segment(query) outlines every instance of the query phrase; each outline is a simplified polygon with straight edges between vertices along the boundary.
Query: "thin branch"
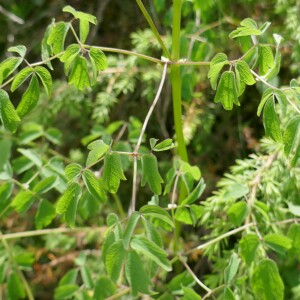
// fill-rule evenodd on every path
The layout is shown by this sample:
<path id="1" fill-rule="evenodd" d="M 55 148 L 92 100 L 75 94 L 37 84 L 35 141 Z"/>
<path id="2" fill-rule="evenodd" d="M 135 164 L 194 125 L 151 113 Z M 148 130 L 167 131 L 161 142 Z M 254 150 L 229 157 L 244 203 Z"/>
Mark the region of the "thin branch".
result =
<path id="1" fill-rule="evenodd" d="M 134 156 L 133 167 L 133 180 L 132 193 L 131 204 L 129 210 L 129 215 L 131 215 L 135 210 L 136 203 L 137 185 L 137 156 Z"/>
<path id="2" fill-rule="evenodd" d="M 210 293 L 213 291 L 209 288 L 201 281 L 200 280 L 195 274 L 189 266 L 185 261 L 183 257 L 179 256 L 179 259 L 186 269 L 194 279 L 198 285 L 206 291 L 206 292 Z"/>
<path id="3" fill-rule="evenodd" d="M 68 228 L 61 228 L 47 229 L 30 231 L 20 232 L 15 233 L 3 234 L 0 233 L 0 241 L 7 240 L 22 238 L 29 237 L 44 235 L 59 233 L 73 233 L 87 231 L 97 231 L 104 232 L 106 228 L 104 227 L 97 227 L 93 228 L 89 227 L 84 227 L 80 228 L 72 228 L 74 229 Z"/>
<path id="4" fill-rule="evenodd" d="M 203 244 L 198 246 L 198 247 L 191 249 L 185 252 L 184 255 L 187 255 L 195 251 L 206 248 L 207 247 L 225 238 L 235 234 L 241 231 L 245 230 L 245 229 L 255 225 L 254 223 L 248 223 L 250 224 L 246 224 L 240 227 L 225 233 L 225 234 L 219 236 L 214 239 L 207 242 Z"/>
<path id="5" fill-rule="evenodd" d="M 122 290 L 114 295 L 109 297 L 105 298 L 105 300 L 113 300 L 117 299 L 126 294 L 130 292 L 131 288 L 124 288 L 126 289 Z"/>
<path id="6" fill-rule="evenodd" d="M 139 7 L 147 21 L 157 40 L 161 46 L 164 53 L 168 59 L 172 59 L 171 58 L 170 52 L 169 52 L 161 38 L 159 33 L 152 19 L 148 13 L 141 0 L 136 0 L 137 3 Z"/>
<path id="7" fill-rule="evenodd" d="M 0 4 L 0 13 L 1 13 L 7 17 L 14 22 L 22 25 L 23 24 L 25 23 L 24 20 L 12 13 L 3 8 L 2 4 L 1 6 Z"/>
<path id="8" fill-rule="evenodd" d="M 148 112 L 144 122 L 143 125 L 138 141 L 135 148 L 135 152 L 137 153 L 140 147 L 142 140 L 144 134 L 150 118 L 155 107 L 158 101 L 164 84 L 166 76 L 168 64 L 166 62 L 164 66 L 164 67 L 160 84 L 154 100 Z"/>

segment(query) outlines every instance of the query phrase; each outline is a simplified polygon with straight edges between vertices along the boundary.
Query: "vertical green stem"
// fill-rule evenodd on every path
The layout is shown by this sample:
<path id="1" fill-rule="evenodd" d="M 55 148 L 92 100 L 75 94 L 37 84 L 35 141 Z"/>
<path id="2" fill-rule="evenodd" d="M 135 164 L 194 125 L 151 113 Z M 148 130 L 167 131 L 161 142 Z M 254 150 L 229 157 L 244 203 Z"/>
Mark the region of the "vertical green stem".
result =
<path id="1" fill-rule="evenodd" d="M 177 149 L 179 157 L 184 161 L 188 161 L 188 157 L 185 143 L 183 134 L 182 121 L 181 87 L 180 66 L 176 65 L 172 65 L 171 70 L 171 82 L 172 86 L 173 106 L 175 129 L 177 144 Z M 181 0 L 173 0 L 173 21 L 172 44 L 172 60 L 176 62 L 180 59 L 180 40 L 181 18 Z"/>

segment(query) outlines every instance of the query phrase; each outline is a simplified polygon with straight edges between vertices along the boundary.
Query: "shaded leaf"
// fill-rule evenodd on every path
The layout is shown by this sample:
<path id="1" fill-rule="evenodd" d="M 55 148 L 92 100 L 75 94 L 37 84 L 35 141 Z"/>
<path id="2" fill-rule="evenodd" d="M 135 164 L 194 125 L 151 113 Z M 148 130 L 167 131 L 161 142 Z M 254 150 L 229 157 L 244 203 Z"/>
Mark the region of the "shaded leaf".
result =
<path id="1" fill-rule="evenodd" d="M 65 213 L 68 209 L 71 202 L 72 201 L 79 198 L 81 193 L 81 189 L 79 184 L 75 182 L 71 183 L 70 183 L 67 188 L 63 195 L 60 197 L 56 205 L 56 212 L 57 214 L 61 214 Z"/>
<path id="2" fill-rule="evenodd" d="M 20 102 L 17 107 L 17 111 L 20 117 L 22 117 L 32 111 L 35 106 L 36 106 L 39 99 L 40 92 L 39 89 L 39 85 L 38 80 L 35 74 L 33 74 L 28 88 L 23 95 Z"/>
<path id="3" fill-rule="evenodd" d="M 50 29 L 49 38 L 48 36 L 47 43 L 48 45 L 52 46 L 53 52 L 55 54 L 57 54 L 63 51 L 64 50 L 64 46 L 66 35 L 70 27 L 68 23 L 63 22 L 59 22 L 53 25 Z"/>
<path id="4" fill-rule="evenodd" d="M 199 182 L 195 188 L 181 203 L 181 205 L 189 205 L 195 202 L 202 194 L 206 186 L 204 182 L 203 177 Z"/>
<path id="5" fill-rule="evenodd" d="M 239 243 L 240 250 L 241 252 L 241 256 L 248 266 L 254 261 L 256 254 L 257 249 L 259 245 L 259 237 L 255 234 L 248 234 L 244 236 L 243 236 Z"/>
<path id="6" fill-rule="evenodd" d="M 54 187 L 56 183 L 57 177 L 55 176 L 51 176 L 47 178 L 45 178 L 36 184 L 33 188 L 33 192 L 38 193 L 36 194 L 41 194 L 45 193 Z"/>
<path id="7" fill-rule="evenodd" d="M 280 254 L 284 254 L 286 251 L 290 249 L 292 245 L 292 241 L 288 238 L 286 236 L 279 234 L 271 233 L 264 236 L 264 241 L 268 247 L 277 252 Z"/>
<path id="8" fill-rule="evenodd" d="M 154 194 L 160 195 L 162 191 L 162 189 L 161 184 L 164 182 L 162 178 L 159 173 L 157 163 L 157 158 L 152 154 L 146 154 L 142 156 L 142 178 L 141 185 L 144 186 L 147 182 L 149 186 L 149 187 Z"/>
<path id="9" fill-rule="evenodd" d="M 93 172 L 87 169 L 82 173 L 82 177 L 86 187 L 91 195 L 97 200 L 101 200 L 99 201 L 104 202 L 107 200 L 105 192 L 103 189 L 103 187 L 101 187 L 100 182 L 96 177 Z"/>
<path id="10" fill-rule="evenodd" d="M 237 90 L 235 82 L 235 76 L 234 72 L 230 71 L 225 71 L 222 75 L 219 84 L 217 88 L 217 91 L 214 99 L 215 103 L 217 103 L 221 102 L 225 110 L 232 110 L 233 106 L 233 104 L 235 104 L 239 106 L 240 104 L 238 100 Z"/>
<path id="11" fill-rule="evenodd" d="M 56 212 L 55 209 L 52 204 L 48 201 L 44 199 L 40 202 L 40 203 L 35 216 L 35 224 L 37 229 L 41 229 L 49 225 L 55 217 L 56 216 Z"/>
<path id="12" fill-rule="evenodd" d="M 52 78 L 50 72 L 45 68 L 41 66 L 36 66 L 34 70 L 40 79 L 43 85 L 48 96 L 50 96 L 50 95 L 52 91 Z"/>
<path id="13" fill-rule="evenodd" d="M 274 98 L 270 98 L 265 105 L 265 107 L 263 113 L 263 123 L 265 128 L 266 136 L 269 137 L 278 142 L 282 142 L 282 134 L 280 128 L 280 123 L 279 118 L 275 111 L 275 107 Z"/>
<path id="14" fill-rule="evenodd" d="M 228 60 L 227 55 L 223 53 L 219 53 L 214 56 L 210 63 L 210 69 L 208 75 L 208 77 L 210 80 L 211 85 L 214 90 L 216 89 L 217 85 L 218 78 L 221 71 L 224 66 L 225 65 L 229 63 Z"/>
<path id="15" fill-rule="evenodd" d="M 82 90 L 87 87 L 90 87 L 91 85 L 88 72 L 87 61 L 84 57 L 80 56 L 76 56 L 69 78 L 69 84 L 73 84 L 74 86 L 80 90 Z"/>
<path id="16" fill-rule="evenodd" d="M 251 278 L 251 284 L 254 294 L 257 299 L 266 300 L 274 299 L 279 300 L 284 300 L 284 285 L 281 278 L 276 265 L 275 262 L 269 259 L 264 259 L 260 263 L 255 269 Z"/>
<path id="17" fill-rule="evenodd" d="M 74 295 L 79 288 L 77 285 L 73 284 L 68 284 L 66 285 L 59 286 L 55 289 L 54 298 L 56 300 L 68 299 L 73 295 Z"/>
<path id="18" fill-rule="evenodd" d="M 132 291 L 132 295 L 135 296 L 140 292 L 145 294 L 149 294 L 150 292 L 149 291 L 150 279 L 148 275 L 145 271 L 143 267 L 143 265 L 144 265 L 139 256 L 135 251 L 130 251 L 127 256 L 125 266 L 125 272 L 126 278 L 130 286 Z"/>
<path id="19" fill-rule="evenodd" d="M 6 129 L 14 133 L 17 129 L 18 123 L 21 121 L 14 107 L 9 98 L 9 96 L 4 90 L 0 89 L 0 117 L 3 124 L 5 128 Z M 3 155 L 2 152 L 1 155 Z"/>
<path id="20" fill-rule="evenodd" d="M 130 243 L 131 248 L 136 251 L 143 254 L 144 255 L 148 258 L 154 261 L 157 265 L 161 266 L 164 270 L 169 271 L 173 270 L 172 269 L 171 264 L 167 257 L 167 253 L 157 245 L 153 242 L 143 236 L 133 236 Z"/>
<path id="21" fill-rule="evenodd" d="M 147 205 L 140 208 L 140 212 L 145 216 L 147 216 L 159 219 L 169 225 L 174 228 L 174 224 L 172 219 L 169 214 L 165 210 L 158 206 L 154 205 Z"/>
<path id="22" fill-rule="evenodd" d="M 123 262 L 125 258 L 126 252 L 123 245 L 123 241 L 122 240 L 118 240 L 111 245 L 110 246 L 107 250 L 105 258 L 105 264 L 107 272 L 110 276 L 113 281 L 116 282 L 119 278 Z"/>
<path id="23" fill-rule="evenodd" d="M 15 76 L 13 81 L 11 85 L 11 91 L 14 92 L 19 86 L 23 84 L 30 75 L 33 74 L 34 70 L 32 67 L 25 67 Z"/>
<path id="24" fill-rule="evenodd" d="M 126 180 L 126 178 L 123 172 L 120 156 L 118 153 L 114 152 L 112 153 L 107 153 L 105 156 L 104 162 L 103 179 L 106 185 L 109 192 L 111 193 L 115 193 L 118 191 L 121 179 L 122 180 Z"/>
<path id="25" fill-rule="evenodd" d="M 260 116 L 262 111 L 265 104 L 270 98 L 273 94 L 273 90 L 269 88 L 265 90 L 262 96 L 262 99 L 258 107 L 257 112 L 257 116 Z"/>

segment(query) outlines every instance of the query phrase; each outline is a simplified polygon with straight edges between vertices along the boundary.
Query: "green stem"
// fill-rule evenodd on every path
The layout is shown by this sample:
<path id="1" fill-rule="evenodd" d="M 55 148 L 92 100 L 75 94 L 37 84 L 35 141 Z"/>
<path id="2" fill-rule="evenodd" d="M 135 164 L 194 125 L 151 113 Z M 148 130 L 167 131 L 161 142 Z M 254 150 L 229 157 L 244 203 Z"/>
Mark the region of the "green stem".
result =
<path id="1" fill-rule="evenodd" d="M 136 0 L 137 3 L 147 21 L 156 38 L 159 43 L 160 44 L 165 56 L 169 59 L 171 58 L 171 56 L 169 52 L 161 38 L 159 33 L 151 17 L 148 13 L 146 9 L 141 0 Z"/>
<path id="2" fill-rule="evenodd" d="M 171 78 L 173 101 L 173 110 L 174 116 L 175 130 L 177 142 L 177 149 L 179 157 L 184 161 L 188 161 L 188 157 L 185 143 L 184 138 L 182 124 L 182 114 L 181 91 L 181 86 L 180 67 L 177 65 L 172 65 L 171 70 Z M 181 17 L 181 0 L 173 0 L 173 21 L 172 44 L 172 60 L 176 62 L 180 59 L 180 39 Z"/>

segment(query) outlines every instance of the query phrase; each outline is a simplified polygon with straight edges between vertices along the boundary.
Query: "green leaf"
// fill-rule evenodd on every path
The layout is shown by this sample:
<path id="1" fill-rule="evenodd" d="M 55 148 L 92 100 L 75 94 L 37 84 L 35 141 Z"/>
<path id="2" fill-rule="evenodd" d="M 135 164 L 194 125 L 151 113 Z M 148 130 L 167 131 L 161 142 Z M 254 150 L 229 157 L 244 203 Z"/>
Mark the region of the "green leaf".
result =
<path id="1" fill-rule="evenodd" d="M 5 128 L 6 129 L 14 133 L 17 129 L 18 123 L 21 121 L 14 107 L 9 98 L 9 96 L 4 90 L 0 89 L 0 118 Z"/>
<path id="2" fill-rule="evenodd" d="M 116 225 L 119 221 L 119 220 L 118 216 L 114 213 L 111 213 L 107 216 L 106 221 L 106 222 L 108 226 L 112 226 Z"/>
<path id="3" fill-rule="evenodd" d="M 39 182 L 34 186 L 33 191 L 34 192 L 38 194 L 42 194 L 45 193 L 54 187 L 56 184 L 57 177 L 55 176 L 51 176 L 49 177 L 44 179 Z"/>
<path id="4" fill-rule="evenodd" d="M 193 220 L 190 212 L 188 208 L 183 207 L 179 207 L 176 209 L 175 218 L 176 220 L 185 224 L 191 225 L 193 224 Z"/>
<path id="5" fill-rule="evenodd" d="M 52 204 L 48 201 L 44 199 L 40 202 L 40 203 L 35 216 L 35 223 L 36 227 L 38 230 L 43 228 L 49 225 L 55 217 L 56 216 L 56 212 L 55 209 Z"/>
<path id="6" fill-rule="evenodd" d="M 265 104 L 270 98 L 273 94 L 273 90 L 270 88 L 269 88 L 265 90 L 262 96 L 262 99 L 258 107 L 257 114 L 258 118 L 260 116 L 262 111 Z"/>
<path id="7" fill-rule="evenodd" d="M 23 69 L 15 76 L 11 86 L 11 91 L 14 92 L 18 87 L 24 83 L 29 76 L 33 74 L 34 70 L 32 67 L 26 67 Z"/>
<path id="8" fill-rule="evenodd" d="M 189 287 L 182 286 L 182 289 L 184 293 L 184 297 L 181 298 L 181 300 L 199 300 L 203 299 L 191 288 L 187 288 Z"/>
<path id="9" fill-rule="evenodd" d="M 76 56 L 69 78 L 69 84 L 73 84 L 74 86 L 80 90 L 82 90 L 87 87 L 91 86 L 88 72 L 87 61 L 84 57 L 80 56 Z"/>
<path id="10" fill-rule="evenodd" d="M 294 166 L 300 156 L 300 117 L 298 116 L 293 117 L 288 123 L 283 135 L 284 151 L 285 154 L 288 158 L 292 166 Z"/>
<path id="11" fill-rule="evenodd" d="M 47 40 L 47 44 L 51 46 L 52 46 L 53 52 L 55 54 L 57 54 L 63 51 L 64 50 L 64 46 L 66 35 L 70 27 L 71 26 L 67 23 L 63 22 L 59 22 L 55 24 L 54 25 L 50 30 L 49 36 Z"/>
<path id="12" fill-rule="evenodd" d="M 68 206 L 67 210 L 65 214 L 65 218 L 66 222 L 67 223 L 69 227 L 74 228 L 75 226 L 76 216 L 78 203 L 80 199 L 81 195 L 81 190 L 80 193 L 78 196 L 72 198 Z"/>
<path id="13" fill-rule="evenodd" d="M 136 212 L 133 212 L 129 218 L 126 228 L 123 234 L 123 244 L 125 249 L 128 250 L 129 250 L 129 245 L 131 237 L 138 222 L 140 218 L 140 214 Z"/>
<path id="14" fill-rule="evenodd" d="M 143 220 L 143 221 L 146 232 L 147 237 L 157 245 L 160 247 L 164 246 L 163 245 L 162 239 L 158 231 L 152 223 L 144 219 Z"/>
<path id="15" fill-rule="evenodd" d="M 167 253 L 163 250 L 157 245 L 153 242 L 143 236 L 133 236 L 130 243 L 131 248 L 136 251 L 144 255 L 148 258 L 154 261 L 157 265 L 161 266 L 164 270 L 169 271 L 173 270 L 172 269 L 171 264 L 167 257 Z"/>
<path id="16" fill-rule="evenodd" d="M 292 241 L 288 238 L 286 236 L 279 234 L 271 233 L 264 236 L 264 241 L 269 248 L 280 254 L 283 254 L 292 247 Z"/>
<path id="17" fill-rule="evenodd" d="M 242 21 L 241 22 L 242 27 L 239 27 L 235 30 L 230 33 L 229 36 L 231 38 L 241 37 L 253 35 L 260 35 L 263 33 L 259 28 L 258 30 L 257 25 L 255 21 L 249 18 L 247 18 Z"/>
<path id="18" fill-rule="evenodd" d="M 22 63 L 23 59 L 19 57 L 11 57 L 9 58 L 8 58 L 1 63 L 0 64 L 0 84 L 2 84 L 4 79 L 6 78 L 14 72 L 21 63 Z"/>
<path id="19" fill-rule="evenodd" d="M 300 216 L 300 205 L 294 205 L 293 203 L 289 202 L 288 201 L 288 206 L 289 210 L 292 214 L 296 216 Z"/>
<path id="20" fill-rule="evenodd" d="M 26 296 L 26 295 L 22 282 L 16 272 L 11 272 L 8 278 L 7 283 L 7 299 L 12 300 L 24 299 Z"/>
<path id="21" fill-rule="evenodd" d="M 151 217 L 156 218 L 164 222 L 174 228 L 175 225 L 174 224 L 171 217 L 170 216 L 164 209 L 158 206 L 154 205 L 148 205 L 141 207 L 140 212 L 141 213 L 145 216 L 147 217 L 147 216 Z"/>
<path id="22" fill-rule="evenodd" d="M 275 105 L 273 96 L 270 100 L 269 99 L 265 105 L 265 107 L 263 113 L 263 123 L 265 128 L 266 136 L 271 138 L 275 141 L 280 142 L 282 142 L 282 134 L 280 128 L 280 121 L 278 116 L 275 111 Z"/>
<path id="23" fill-rule="evenodd" d="M 201 176 L 201 172 L 199 168 L 196 166 L 192 166 L 188 163 L 186 162 L 180 161 L 180 169 L 181 173 L 187 173 L 192 176 L 193 179 L 197 181 L 199 181 Z"/>
<path id="24" fill-rule="evenodd" d="M 71 67 L 74 60 L 80 52 L 81 50 L 80 46 L 77 44 L 70 44 L 66 49 L 63 55 L 61 56 L 60 57 L 60 61 L 64 63 L 64 65 L 65 73 L 68 74 L 69 72 L 70 67 Z"/>
<path id="25" fill-rule="evenodd" d="M 75 17 L 76 17 L 76 15 L 77 11 L 71 6 L 69 5 L 64 7 L 63 7 L 62 11 L 65 12 L 67 12 L 71 14 Z"/>
<path id="26" fill-rule="evenodd" d="M 232 291 L 229 287 L 226 287 L 224 291 L 224 300 L 234 300 L 236 299 L 233 292 Z"/>
<path id="27" fill-rule="evenodd" d="M 52 78 L 50 73 L 46 68 L 41 66 L 38 66 L 34 68 L 34 69 L 36 73 L 40 79 L 43 85 L 48 96 L 50 96 L 52 91 Z"/>
<path id="28" fill-rule="evenodd" d="M 251 284 L 254 294 L 257 299 L 264 300 L 276 299 L 277 300 L 284 300 L 284 285 L 281 278 L 279 273 L 275 262 L 269 259 L 264 259 L 260 263 L 255 269 L 251 278 Z"/>
<path id="29" fill-rule="evenodd" d="M 274 66 L 274 58 L 272 50 L 270 46 L 264 45 L 259 45 L 258 48 L 258 56 L 259 70 L 261 75 L 264 75 L 268 73 Z"/>
<path id="30" fill-rule="evenodd" d="M 291 250 L 295 253 L 299 261 L 300 257 L 300 224 L 292 224 L 289 229 L 287 236 L 292 240 L 292 246 Z"/>
<path id="31" fill-rule="evenodd" d="M 87 148 L 90 150 L 86 163 L 87 166 L 94 164 L 97 161 L 109 150 L 109 146 L 106 144 L 101 140 L 96 140 L 89 144 Z"/>
<path id="32" fill-rule="evenodd" d="M 168 290 L 170 290 L 174 295 L 175 293 L 178 294 L 182 290 L 182 286 L 192 286 L 195 282 L 193 278 L 189 272 L 187 271 L 183 271 L 183 272 L 179 274 L 172 278 L 170 282 L 168 284 Z"/>
<path id="33" fill-rule="evenodd" d="M 95 67 L 97 71 L 103 71 L 107 69 L 107 59 L 104 53 L 100 49 L 94 48 L 92 47 L 89 52 L 90 59 L 92 63 Z"/>
<path id="34" fill-rule="evenodd" d="M 120 155 L 118 153 L 114 152 L 112 153 L 107 153 L 105 156 L 104 162 L 103 179 L 110 193 L 115 193 L 119 190 L 120 180 L 126 180 L 126 178 L 124 175 L 122 167 Z"/>
<path id="35" fill-rule="evenodd" d="M 240 75 L 241 80 L 246 84 L 248 85 L 252 85 L 256 83 L 256 82 L 253 76 L 247 63 L 243 60 L 238 60 L 236 66 L 237 69 Z"/>
<path id="36" fill-rule="evenodd" d="M 67 284 L 69 285 L 65 285 L 59 286 L 55 289 L 54 298 L 56 300 L 68 299 L 76 293 L 79 288 L 77 285 L 73 284 Z"/>
<path id="37" fill-rule="evenodd" d="M 233 279 L 236 275 L 239 267 L 240 261 L 240 260 L 237 254 L 235 253 L 233 253 L 230 259 L 229 265 L 225 268 L 224 272 L 224 276 L 225 284 L 229 284 Z"/>
<path id="38" fill-rule="evenodd" d="M 8 49 L 9 52 L 13 52 L 18 53 L 23 59 L 25 55 L 27 50 L 26 46 L 22 45 L 16 45 L 18 46 L 14 46 L 9 48 Z"/>
<path id="39" fill-rule="evenodd" d="M 97 21 L 96 17 L 90 14 L 81 12 L 80 11 L 76 11 L 74 8 L 69 5 L 63 8 L 63 12 L 68 12 L 72 14 L 75 18 L 81 20 L 85 20 L 93 24 L 96 24 L 97 22 Z"/>
<path id="40" fill-rule="evenodd" d="M 149 138 L 151 139 L 149 140 L 151 149 L 153 149 L 158 141 L 158 139 L 153 138 Z"/>
<path id="41" fill-rule="evenodd" d="M 47 61 L 46 65 L 47 65 L 49 69 L 53 70 L 53 68 L 50 61 L 48 61 L 49 59 L 53 54 L 52 47 L 50 47 L 47 42 L 47 41 L 49 37 L 51 29 L 54 25 L 52 24 L 50 24 L 46 29 L 44 36 L 41 43 L 41 56 L 43 61 Z"/>
<path id="42" fill-rule="evenodd" d="M 148 275 L 145 271 L 143 267 L 144 263 L 141 260 L 138 254 L 134 251 L 130 251 L 127 256 L 125 266 L 125 275 L 128 282 L 130 286 L 132 291 L 132 295 L 135 296 L 140 292 L 145 294 L 149 294 L 150 292 L 149 291 L 150 279 Z"/>
<path id="43" fill-rule="evenodd" d="M 33 203 L 34 199 L 34 196 L 32 192 L 28 190 L 29 191 L 23 191 L 18 193 L 13 199 L 11 203 L 11 207 L 16 208 L 14 209 L 18 212 L 23 212 L 27 210 Z"/>
<path id="44" fill-rule="evenodd" d="M 82 279 L 85 286 L 85 288 L 90 289 L 91 289 L 95 286 L 94 285 L 91 273 L 89 269 L 85 266 L 82 266 L 80 269 Z"/>
<path id="45" fill-rule="evenodd" d="M 71 284 L 75 284 L 77 280 L 78 274 L 78 269 L 71 269 L 61 278 L 59 282 L 59 286 L 62 286 Z"/>
<path id="46" fill-rule="evenodd" d="M 76 178 L 80 176 L 82 168 L 79 164 L 75 163 L 73 163 L 66 166 L 65 171 L 67 177 L 69 181 L 71 181 Z"/>
<path id="47" fill-rule="evenodd" d="M 82 173 L 82 177 L 86 187 L 91 195 L 97 200 L 100 200 L 101 202 L 105 202 L 107 199 L 105 192 L 101 186 L 99 181 L 96 177 L 93 172 L 87 169 Z"/>
<path id="48" fill-rule="evenodd" d="M 51 127 L 47 129 L 45 133 L 44 131 L 44 135 L 47 140 L 56 145 L 61 145 L 62 135 L 61 131 L 60 130 L 56 128 Z"/>
<path id="49" fill-rule="evenodd" d="M 38 153 L 34 150 L 29 149 L 17 148 L 18 152 L 20 153 L 31 161 L 38 167 L 40 168 L 41 167 L 43 163 Z"/>
<path id="50" fill-rule="evenodd" d="M 105 264 L 107 272 L 110 276 L 113 281 L 116 282 L 119 278 L 123 262 L 125 258 L 126 252 L 123 245 L 123 240 L 119 240 L 115 242 L 108 248 L 105 259 Z"/>
<path id="51" fill-rule="evenodd" d="M 165 140 L 155 145 L 152 149 L 153 151 L 158 152 L 160 151 L 164 151 L 174 148 L 175 146 L 172 140 L 173 139 L 165 139 Z"/>
<path id="52" fill-rule="evenodd" d="M 142 156 L 142 178 L 141 185 L 144 186 L 147 182 L 149 186 L 149 187 L 154 194 L 160 195 L 162 191 L 162 189 L 161 184 L 164 182 L 158 171 L 157 158 L 152 154 L 146 154 Z"/>
<path id="53" fill-rule="evenodd" d="M 166 183 L 163 195 L 166 195 L 170 193 L 171 191 L 172 186 L 174 181 L 177 174 L 177 173 L 175 168 L 171 168 L 167 173 L 166 178 Z"/>
<path id="54" fill-rule="evenodd" d="M 96 281 L 95 286 L 93 297 L 94 300 L 104 300 L 110 296 L 114 295 L 115 293 L 116 288 L 114 283 L 107 277 L 106 276 L 102 276 Z"/>
<path id="55" fill-rule="evenodd" d="M 202 177 L 201 179 L 195 188 L 181 203 L 181 205 L 189 205 L 195 202 L 202 194 L 206 186 Z"/>
<path id="56" fill-rule="evenodd" d="M 56 205 L 56 213 L 59 214 L 63 214 L 67 211 L 72 200 L 75 199 L 79 198 L 81 193 L 81 189 L 79 184 L 75 182 L 74 182 L 70 184 L 69 184 L 66 190 L 62 196 L 59 199 Z"/>
<path id="57" fill-rule="evenodd" d="M 7 139 L 0 139 L 0 147 L 1 151 L 0 160 L 0 170 L 1 172 L 7 163 L 8 163 L 11 156 L 12 148 L 12 144 L 11 140 Z"/>
<path id="58" fill-rule="evenodd" d="M 236 226 L 240 226 L 248 214 L 249 213 L 249 209 L 247 205 L 244 201 L 241 201 L 234 203 L 229 209 L 227 213 L 230 221 Z"/>
<path id="59" fill-rule="evenodd" d="M 221 102 L 225 110 L 232 110 L 233 106 L 233 103 L 239 106 L 240 106 L 240 104 L 238 100 L 237 89 L 235 82 L 235 76 L 234 72 L 230 71 L 225 71 L 222 75 L 219 84 L 217 88 L 217 91 L 214 99 L 215 103 L 217 103 Z"/>
<path id="60" fill-rule="evenodd" d="M 243 236 L 239 243 L 240 250 L 241 252 L 241 256 L 249 267 L 254 260 L 256 256 L 256 252 L 259 245 L 259 237 L 255 234 L 246 234 L 248 235 Z"/>
<path id="61" fill-rule="evenodd" d="M 18 103 L 17 111 L 20 117 L 22 117 L 32 111 L 35 106 L 36 106 L 39 99 L 39 93 L 40 95 L 39 89 L 39 85 L 37 77 L 33 74 L 28 88 L 23 95 L 21 100 L 19 104 Z"/>
<path id="62" fill-rule="evenodd" d="M 211 85 L 214 90 L 216 90 L 219 74 L 224 66 L 224 65 L 229 64 L 228 59 L 226 54 L 222 53 L 217 53 L 211 61 L 210 64 L 210 69 L 208 75 L 208 77 L 210 80 Z"/>
<path id="63" fill-rule="evenodd" d="M 89 33 L 89 22 L 85 20 L 81 19 L 83 20 L 80 20 L 80 41 L 83 43 L 85 43 L 87 37 Z"/>

